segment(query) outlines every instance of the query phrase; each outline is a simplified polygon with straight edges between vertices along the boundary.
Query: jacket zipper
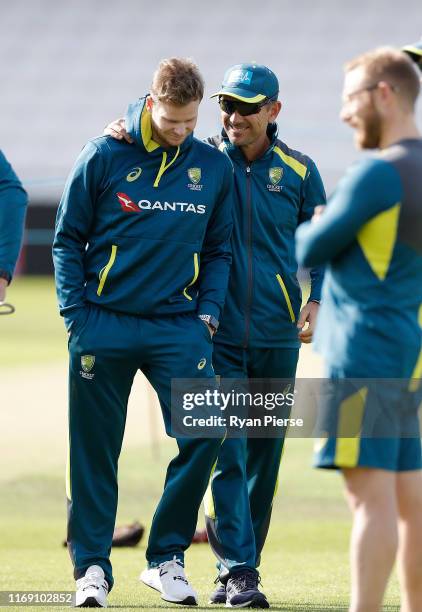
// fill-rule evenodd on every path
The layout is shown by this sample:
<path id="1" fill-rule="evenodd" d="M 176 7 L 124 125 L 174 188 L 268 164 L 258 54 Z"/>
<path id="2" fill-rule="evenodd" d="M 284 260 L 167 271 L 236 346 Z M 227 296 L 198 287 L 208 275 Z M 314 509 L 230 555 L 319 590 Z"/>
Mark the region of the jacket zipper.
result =
<path id="1" fill-rule="evenodd" d="M 281 289 L 284 296 L 285 300 L 290 316 L 292 323 L 294 323 L 296 319 L 294 313 L 289 295 L 287 289 L 283 280 L 280 274 L 276 274 L 276 277 Z"/>
<path id="2" fill-rule="evenodd" d="M 175 162 L 179 155 L 180 151 L 180 147 L 177 147 L 176 153 L 169 163 L 167 163 L 167 152 L 165 151 L 163 152 L 162 157 L 161 165 L 153 185 L 154 187 L 158 187 L 161 178 L 165 171 Z"/>
<path id="3" fill-rule="evenodd" d="M 199 273 L 199 262 L 198 253 L 195 252 L 193 255 L 194 269 L 194 275 L 190 283 L 184 288 L 183 293 L 186 298 L 190 301 L 192 301 L 192 297 L 187 293 L 187 289 L 195 283 L 198 277 Z"/>
<path id="4" fill-rule="evenodd" d="M 246 191 L 247 195 L 246 199 L 247 205 L 247 240 L 248 262 L 248 285 L 246 306 L 245 313 L 245 331 L 243 343 L 243 347 L 247 348 L 249 339 L 250 331 L 251 308 L 252 298 L 253 278 L 252 255 L 252 213 L 251 190 L 251 167 L 249 163 L 246 168 Z"/>
<path id="5" fill-rule="evenodd" d="M 110 257 L 108 262 L 105 267 L 102 268 L 99 273 L 99 283 L 97 291 L 97 295 L 100 296 L 102 293 L 108 274 L 110 270 L 114 264 L 116 258 L 117 250 L 117 245 L 112 245 Z"/>

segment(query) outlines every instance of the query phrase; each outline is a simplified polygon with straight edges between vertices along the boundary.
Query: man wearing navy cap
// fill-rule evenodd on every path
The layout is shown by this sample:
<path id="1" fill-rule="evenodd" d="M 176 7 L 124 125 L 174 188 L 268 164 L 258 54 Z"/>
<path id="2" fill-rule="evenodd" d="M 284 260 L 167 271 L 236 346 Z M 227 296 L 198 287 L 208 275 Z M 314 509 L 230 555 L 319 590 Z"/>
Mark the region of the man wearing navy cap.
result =
<path id="1" fill-rule="evenodd" d="M 233 257 L 229 287 L 218 333 L 214 337 L 213 365 L 216 373 L 223 378 L 246 379 L 250 378 L 295 379 L 300 342 L 310 343 L 318 310 L 323 274 L 322 268 L 311 269 L 311 290 L 308 302 L 301 310 L 301 291 L 296 277 L 297 267 L 294 250 L 294 237 L 297 226 L 312 217 L 315 206 L 325 203 L 325 192 L 318 170 L 310 158 L 290 148 L 278 138 L 276 120 L 282 105 L 278 99 L 279 85 L 276 75 L 267 67 L 252 63 L 236 65 L 227 70 L 220 91 L 215 94 L 219 99 L 223 129 L 220 135 L 209 138 L 207 142 L 229 156 L 233 164 L 235 181 L 234 224 L 232 239 Z M 258 590 L 259 576 L 257 569 L 268 531 L 284 440 L 284 432 L 277 438 L 227 438 L 222 445 L 205 500 L 207 530 L 210 544 L 219 561 L 219 585 L 211 596 L 210 604 L 226 603 L 228 607 L 268 608 L 269 604 L 264 594 Z M 127 138 L 122 120 L 107 127 L 105 132 L 120 139 Z"/>
<path id="2" fill-rule="evenodd" d="M 310 343 L 318 310 L 323 274 L 322 268 L 311 269 L 311 290 L 308 302 L 301 311 L 302 295 L 296 276 L 297 268 L 294 252 L 294 237 L 297 226 L 312 217 L 315 206 L 325 203 L 325 193 L 318 170 L 310 158 L 290 148 L 277 137 L 276 119 L 283 104 L 278 100 L 279 84 L 276 75 L 267 67 L 252 63 L 236 65 L 227 70 L 221 89 L 216 93 L 221 109 L 222 133 L 207 140 L 231 158 L 235 172 L 236 197 L 234 202 L 233 260 L 229 287 L 220 327 L 214 341 L 213 363 L 216 373 L 225 378 L 260 378 L 295 379 L 300 342 Z M 279 438 L 227 438 L 222 446 L 207 495 L 206 518 L 209 541 L 220 562 L 220 585 L 211 598 L 211 603 L 228 602 L 231 607 L 243 607 L 250 600 L 250 607 L 268 607 L 265 596 L 257 590 L 259 577 L 257 568 L 268 531 L 285 435 L 281 432 Z"/>

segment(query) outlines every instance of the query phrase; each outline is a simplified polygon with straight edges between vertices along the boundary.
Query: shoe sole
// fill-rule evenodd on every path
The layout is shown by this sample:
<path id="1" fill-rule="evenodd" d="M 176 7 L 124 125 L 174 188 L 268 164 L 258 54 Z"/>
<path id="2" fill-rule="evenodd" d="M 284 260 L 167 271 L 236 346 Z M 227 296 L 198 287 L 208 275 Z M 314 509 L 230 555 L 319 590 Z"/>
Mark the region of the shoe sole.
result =
<path id="1" fill-rule="evenodd" d="M 146 582 L 141 578 L 140 577 L 140 581 L 145 585 L 152 589 L 161 594 L 161 598 L 165 601 L 176 604 L 181 605 L 197 606 L 198 604 L 197 600 L 193 596 L 189 596 L 183 600 L 178 600 L 172 599 L 163 595 L 160 589 L 158 589 L 154 586 Z"/>
<path id="2" fill-rule="evenodd" d="M 100 608 L 105 607 L 96 600 L 95 597 L 88 597 L 84 602 L 74 607 L 81 607 Z"/>
<path id="3" fill-rule="evenodd" d="M 211 600 L 211 598 L 208 602 L 209 605 L 219 605 L 226 604 L 227 599 L 225 597 L 224 599 L 218 600 Z"/>
<path id="4" fill-rule="evenodd" d="M 255 595 L 250 601 L 244 602 L 241 604 L 233 605 L 229 603 L 231 602 L 226 602 L 226 607 L 231 608 L 243 608 L 264 609 L 268 609 L 270 606 L 266 598 L 261 595 Z"/>
<path id="5" fill-rule="evenodd" d="M 168 603 L 173 603 L 181 605 L 192 606 L 196 606 L 199 604 L 193 596 L 189 596 L 182 601 L 167 598 L 162 595 L 161 598 L 165 601 L 170 602 Z"/>

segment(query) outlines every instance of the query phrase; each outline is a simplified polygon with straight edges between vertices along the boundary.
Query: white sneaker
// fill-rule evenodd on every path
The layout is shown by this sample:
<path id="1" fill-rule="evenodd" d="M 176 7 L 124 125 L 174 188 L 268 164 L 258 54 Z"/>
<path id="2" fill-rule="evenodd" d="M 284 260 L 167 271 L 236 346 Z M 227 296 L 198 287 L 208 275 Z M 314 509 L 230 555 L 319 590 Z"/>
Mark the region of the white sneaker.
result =
<path id="1" fill-rule="evenodd" d="M 75 607 L 107 607 L 108 584 L 105 579 L 105 575 L 103 570 L 100 566 L 94 565 L 88 568 L 84 576 L 76 581 L 76 586 L 77 586 Z"/>
<path id="2" fill-rule="evenodd" d="M 174 556 L 172 560 L 161 563 L 158 567 L 144 569 L 140 576 L 140 580 L 145 584 L 161 593 L 161 598 L 166 601 L 184 605 L 198 605 L 198 599 L 197 594 L 189 584 L 186 578 L 182 562 Z"/>

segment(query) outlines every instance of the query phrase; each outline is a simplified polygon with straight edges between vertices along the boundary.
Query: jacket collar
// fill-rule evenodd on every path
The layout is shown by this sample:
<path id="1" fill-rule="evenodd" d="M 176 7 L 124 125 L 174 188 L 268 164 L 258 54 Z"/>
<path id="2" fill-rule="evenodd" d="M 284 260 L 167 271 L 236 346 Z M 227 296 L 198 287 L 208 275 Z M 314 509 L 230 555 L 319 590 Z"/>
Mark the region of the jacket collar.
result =
<path id="1" fill-rule="evenodd" d="M 139 147 L 146 153 L 154 155 L 161 155 L 165 151 L 168 157 L 173 157 L 187 150 L 192 145 L 193 137 L 192 133 L 187 137 L 179 147 L 170 147 L 164 148 L 152 139 L 152 134 L 151 113 L 147 110 L 146 105 L 148 94 L 128 106 L 128 108 L 125 119 L 126 129 L 128 133 Z"/>

